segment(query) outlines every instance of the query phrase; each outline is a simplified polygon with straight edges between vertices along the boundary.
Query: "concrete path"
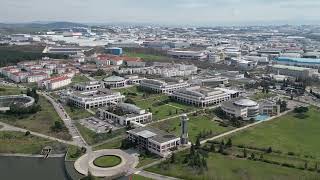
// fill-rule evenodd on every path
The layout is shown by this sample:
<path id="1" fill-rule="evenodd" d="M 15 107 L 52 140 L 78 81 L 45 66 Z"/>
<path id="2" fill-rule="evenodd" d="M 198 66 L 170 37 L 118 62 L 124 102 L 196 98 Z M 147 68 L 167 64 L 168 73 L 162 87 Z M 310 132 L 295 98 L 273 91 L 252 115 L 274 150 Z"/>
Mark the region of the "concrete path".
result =
<path id="1" fill-rule="evenodd" d="M 26 133 L 24 132 L 28 131 L 33 135 L 44 138 L 63 143 L 71 145 L 78 146 L 78 144 L 74 142 L 70 141 L 63 140 L 53 137 L 39 133 L 35 132 L 25 129 L 17 127 L 1 122 L 0 121 L 0 125 L 1 125 L 4 127 L 0 129 L 0 131 L 14 131 Z"/>
<path id="2" fill-rule="evenodd" d="M 171 177 L 158 174 L 152 173 L 147 171 L 141 170 L 143 171 L 139 171 L 134 174 L 136 174 L 155 180 L 180 180 L 177 178 Z"/>
<path id="3" fill-rule="evenodd" d="M 61 104 L 59 104 L 52 98 L 46 94 L 40 92 L 39 94 L 43 95 L 53 106 L 55 110 L 63 121 L 68 130 L 72 137 L 74 142 L 78 145 L 77 146 L 83 147 L 87 147 L 88 145 L 85 141 L 76 127 L 75 123 L 74 123 Z"/>

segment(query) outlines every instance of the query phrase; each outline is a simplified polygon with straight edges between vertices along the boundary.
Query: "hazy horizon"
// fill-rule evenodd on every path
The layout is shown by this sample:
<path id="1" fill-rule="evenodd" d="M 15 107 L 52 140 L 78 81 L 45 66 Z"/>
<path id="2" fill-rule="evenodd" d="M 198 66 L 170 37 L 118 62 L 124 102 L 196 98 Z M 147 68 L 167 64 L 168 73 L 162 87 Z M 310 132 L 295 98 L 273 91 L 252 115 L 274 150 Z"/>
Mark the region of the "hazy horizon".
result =
<path id="1" fill-rule="evenodd" d="M 80 0 L 70 0 L 66 2 L 62 0 L 51 1 L 31 0 L 27 1 L 13 0 L 0 0 L 2 5 L 0 8 L 0 22 L 7 23 L 20 23 L 40 21 L 51 21 L 49 22 L 63 21 L 83 23 L 102 24 L 122 23 L 143 24 L 178 25 L 207 25 L 211 26 L 222 25 L 267 25 L 272 24 L 276 25 L 285 24 L 320 24 L 320 14 L 318 10 L 320 7 L 320 1 L 314 0 L 223 0 L 164 0 L 160 1 L 150 0 L 122 0 L 112 1 L 94 0 L 90 1 Z"/>

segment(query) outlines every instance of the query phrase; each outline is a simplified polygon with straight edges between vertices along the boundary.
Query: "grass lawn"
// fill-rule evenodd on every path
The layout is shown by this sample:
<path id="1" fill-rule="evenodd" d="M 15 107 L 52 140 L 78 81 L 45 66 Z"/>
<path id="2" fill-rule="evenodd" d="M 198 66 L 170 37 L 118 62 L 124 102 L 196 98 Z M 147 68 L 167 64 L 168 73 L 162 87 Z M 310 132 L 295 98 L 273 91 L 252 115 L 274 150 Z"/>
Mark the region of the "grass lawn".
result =
<path id="1" fill-rule="evenodd" d="M 22 89 L 15 87 L 6 87 L 8 86 L 4 87 L 5 86 L 1 87 L 0 88 L 0 96 L 11 95 L 17 95 L 21 94 L 26 93 L 26 91 Z"/>
<path id="2" fill-rule="evenodd" d="M 133 86 L 128 88 L 123 88 L 115 90 L 116 91 L 120 92 L 124 95 L 125 95 L 127 99 L 129 99 L 133 100 L 136 105 L 141 108 L 146 110 L 150 109 L 153 114 L 153 120 L 159 120 L 170 117 L 171 116 L 178 115 L 184 112 L 188 112 L 194 110 L 196 110 L 196 107 L 191 106 L 170 101 L 169 97 L 167 95 L 163 94 L 147 94 L 149 93 L 142 91 L 144 90 L 139 90 L 137 86 Z M 145 94 L 146 96 L 143 95 Z"/>
<path id="3" fill-rule="evenodd" d="M 136 168 L 138 168 L 149 164 L 154 162 L 161 159 L 160 158 L 160 157 L 156 155 L 152 154 L 148 155 L 140 155 L 139 158 L 139 162 Z"/>
<path id="4" fill-rule="evenodd" d="M 199 115 L 197 116 L 189 115 L 188 128 L 189 137 L 192 142 L 195 142 L 197 137 L 199 133 L 204 131 L 209 132 L 207 131 L 212 131 L 211 137 L 215 135 L 220 134 L 227 131 L 232 129 L 232 127 L 224 127 L 219 125 L 219 123 L 213 120 L 213 117 L 206 115 Z M 153 127 L 155 127 L 170 133 L 173 133 L 178 136 L 182 133 L 181 132 L 180 118 L 174 118 L 176 119 L 171 119 L 157 123 L 150 125 Z"/>
<path id="5" fill-rule="evenodd" d="M 93 164 L 99 167 L 105 168 L 112 167 L 119 165 L 122 161 L 120 157 L 118 156 L 110 155 L 107 155 L 99 157 L 93 161 Z"/>
<path id="6" fill-rule="evenodd" d="M 79 123 L 76 123 L 76 125 L 78 129 L 82 136 L 89 145 L 97 144 L 98 143 L 106 140 L 109 139 L 119 136 L 124 135 L 126 130 L 123 128 L 124 129 L 120 129 L 113 131 L 111 132 L 113 133 L 96 133 L 93 131 L 85 127 Z"/>
<path id="7" fill-rule="evenodd" d="M 77 75 L 72 78 L 72 82 L 71 85 L 77 84 L 78 83 L 82 83 L 90 81 L 91 80 L 86 77 L 87 76 L 81 75 Z"/>
<path id="8" fill-rule="evenodd" d="M 109 149 L 120 149 L 122 144 L 122 140 L 125 138 L 120 137 L 122 138 L 118 138 L 108 142 L 100 145 L 93 148 L 93 150 Z"/>
<path id="9" fill-rule="evenodd" d="M 132 180 L 152 180 L 152 179 L 142 176 L 136 174 L 133 174 L 132 176 L 131 174 Z"/>
<path id="10" fill-rule="evenodd" d="M 165 175 L 170 176 L 177 177 L 182 179 L 193 180 L 204 180 L 215 179 L 234 180 L 232 179 L 243 180 L 253 179 L 256 180 L 267 180 L 274 179 L 289 180 L 312 179 L 316 179 L 320 174 L 313 173 L 306 171 L 295 169 L 278 166 L 257 161 L 252 161 L 234 158 L 229 157 L 218 154 L 209 153 L 207 161 L 208 167 L 209 170 L 202 173 L 199 173 L 182 163 L 188 153 L 184 151 L 177 154 L 176 155 L 177 162 L 174 164 L 156 165 L 146 169 L 148 171 Z"/>
<path id="11" fill-rule="evenodd" d="M 258 100 L 267 99 L 273 97 L 277 96 L 276 95 L 276 94 L 270 92 L 268 93 L 256 92 L 258 93 L 255 93 L 252 97 L 253 100 Z"/>
<path id="12" fill-rule="evenodd" d="M 28 114 L 17 116 L 14 115 L 0 114 L 0 120 L 6 123 L 23 128 L 44 134 L 62 139 L 69 140 L 71 139 L 71 135 L 68 133 L 67 129 L 64 130 L 59 132 L 55 132 L 51 130 L 51 128 L 54 124 L 55 121 L 60 121 L 62 124 L 63 122 L 60 118 L 56 112 L 54 108 L 49 101 L 42 96 L 39 96 L 39 103 L 41 107 L 41 110 L 34 114 Z"/>
<path id="13" fill-rule="evenodd" d="M 66 157 L 67 160 L 71 160 L 72 161 L 77 159 L 85 153 L 83 152 L 82 152 L 81 148 L 74 146 L 69 145 Z"/>
<path id="14" fill-rule="evenodd" d="M 67 113 L 71 118 L 71 119 L 76 120 L 87 118 L 93 116 L 93 114 L 89 113 L 87 110 L 78 108 L 76 107 L 71 107 L 67 105 L 64 105 L 64 108 Z"/>
<path id="15" fill-rule="evenodd" d="M 25 136 L 25 133 L 21 132 L 5 131 L 0 131 L 0 153 L 14 153 L 35 154 L 39 154 L 41 151 L 45 146 L 51 146 L 53 149 L 53 153 L 62 153 L 66 152 L 67 148 L 67 145 L 54 141 L 32 135 Z"/>
<path id="16" fill-rule="evenodd" d="M 308 155 L 320 159 L 320 145 L 319 140 L 320 118 L 320 111 L 315 107 L 310 107 L 308 112 L 305 114 L 308 116 L 303 119 L 299 118 L 293 112 L 269 122 L 264 123 L 252 128 L 234 135 L 232 137 L 233 144 L 264 148 L 272 147 L 272 149 L 281 151 L 284 153 L 293 152 L 302 156 Z"/>
<path id="17" fill-rule="evenodd" d="M 166 56 L 154 55 L 141 53 L 125 52 L 125 55 L 129 57 L 139 57 L 143 59 L 145 61 L 160 61 L 165 59 L 169 59 L 170 58 Z"/>

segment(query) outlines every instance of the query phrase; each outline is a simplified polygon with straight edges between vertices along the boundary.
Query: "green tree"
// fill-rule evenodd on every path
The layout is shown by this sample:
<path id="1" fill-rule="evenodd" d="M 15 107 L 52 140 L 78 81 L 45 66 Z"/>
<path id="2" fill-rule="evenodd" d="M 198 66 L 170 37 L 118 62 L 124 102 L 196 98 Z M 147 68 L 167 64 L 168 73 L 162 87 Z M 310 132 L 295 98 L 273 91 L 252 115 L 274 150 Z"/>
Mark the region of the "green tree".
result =
<path id="1" fill-rule="evenodd" d="M 229 138 L 226 144 L 226 147 L 232 147 L 232 140 Z"/>
<path id="2" fill-rule="evenodd" d="M 215 152 L 215 147 L 214 143 L 211 143 L 210 148 L 210 152 Z"/>
<path id="3" fill-rule="evenodd" d="M 198 136 L 196 140 L 195 148 L 198 149 L 199 149 L 201 145 L 200 142 L 200 137 Z"/>
<path id="4" fill-rule="evenodd" d="M 247 152 L 246 148 L 244 148 L 243 153 L 243 157 L 246 158 L 247 158 Z"/>
<path id="5" fill-rule="evenodd" d="M 171 158 L 170 156 L 170 161 L 171 163 L 175 163 L 176 161 L 175 153 L 172 153 Z"/>

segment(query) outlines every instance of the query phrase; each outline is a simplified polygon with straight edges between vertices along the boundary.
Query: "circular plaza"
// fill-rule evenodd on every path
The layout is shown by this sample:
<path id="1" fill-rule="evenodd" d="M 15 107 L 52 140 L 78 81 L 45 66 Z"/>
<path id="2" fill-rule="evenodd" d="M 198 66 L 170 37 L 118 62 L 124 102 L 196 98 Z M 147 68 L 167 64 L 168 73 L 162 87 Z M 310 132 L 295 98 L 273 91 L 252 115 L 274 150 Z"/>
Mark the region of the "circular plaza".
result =
<path id="1" fill-rule="evenodd" d="M 75 168 L 80 174 L 87 175 L 89 171 L 94 176 L 101 177 L 116 178 L 124 175 L 137 165 L 138 161 L 138 158 L 123 151 L 119 149 L 103 149 L 105 150 L 100 150 L 86 153 L 77 160 L 74 165 Z"/>

